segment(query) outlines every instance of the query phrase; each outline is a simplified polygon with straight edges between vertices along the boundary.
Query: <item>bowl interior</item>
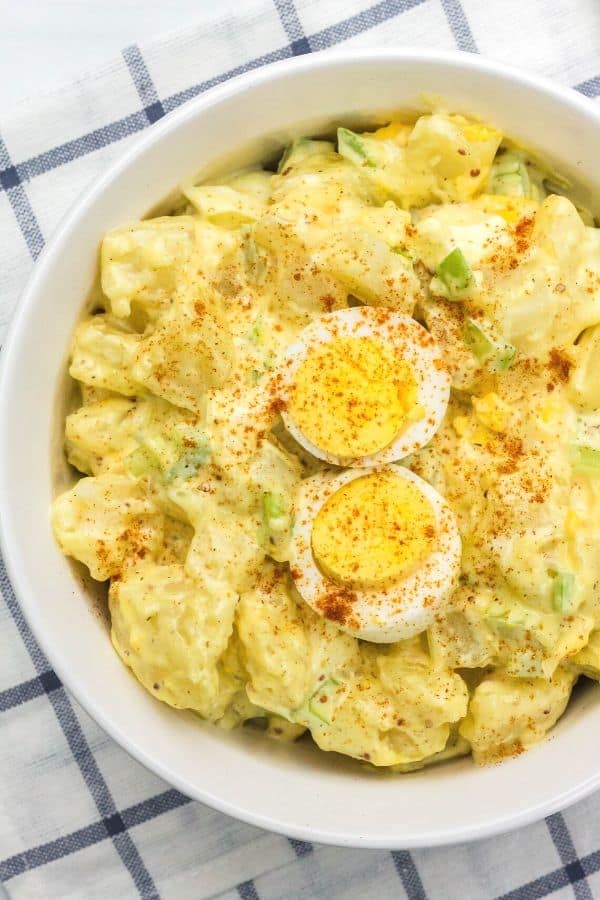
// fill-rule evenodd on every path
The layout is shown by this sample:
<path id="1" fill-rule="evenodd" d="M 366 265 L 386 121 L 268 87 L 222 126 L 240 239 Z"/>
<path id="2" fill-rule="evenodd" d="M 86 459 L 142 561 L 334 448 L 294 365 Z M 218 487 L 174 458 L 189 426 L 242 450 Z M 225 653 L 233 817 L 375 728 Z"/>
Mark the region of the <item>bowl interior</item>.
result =
<path id="1" fill-rule="evenodd" d="M 110 645 L 102 597 L 79 567 L 70 565 L 57 550 L 49 528 L 48 512 L 52 496 L 71 477 L 62 452 L 62 422 L 65 406 L 65 356 L 71 332 L 94 280 L 99 241 L 106 230 L 168 203 L 177 183 L 273 156 L 295 135 L 329 133 L 336 124 L 380 124 L 390 112 L 424 110 L 426 97 L 439 97 L 447 109 L 487 120 L 542 155 L 576 183 L 580 199 L 588 205 L 600 186 L 600 172 L 596 164 L 600 127 L 598 113 L 584 99 L 474 58 L 457 55 L 369 52 L 350 55 L 334 54 L 290 61 L 223 85 L 162 121 L 74 208 L 43 256 L 25 294 L 4 355 L 0 404 L 0 483 L 3 548 L 10 575 L 31 626 L 60 677 L 98 722 L 135 756 L 182 791 L 249 822 L 309 840 L 381 847 L 421 846 L 481 837 L 531 820 L 583 795 L 600 782 L 600 770 L 589 732 L 600 733 L 600 693 L 592 688 L 577 691 L 568 712 L 545 744 L 498 767 L 479 769 L 464 760 L 401 777 L 372 773 L 336 755 L 318 752 L 308 744 L 278 745 L 247 729 L 228 733 L 154 701 L 124 668 Z"/>

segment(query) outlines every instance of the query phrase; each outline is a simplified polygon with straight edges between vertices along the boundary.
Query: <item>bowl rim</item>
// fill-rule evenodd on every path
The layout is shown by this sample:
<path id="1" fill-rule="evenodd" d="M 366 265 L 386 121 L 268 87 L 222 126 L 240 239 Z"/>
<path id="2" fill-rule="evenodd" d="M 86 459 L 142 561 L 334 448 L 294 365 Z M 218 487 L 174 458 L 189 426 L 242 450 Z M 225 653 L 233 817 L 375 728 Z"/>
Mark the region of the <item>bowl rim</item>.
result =
<path id="1" fill-rule="evenodd" d="M 0 496 L 4 496 L 8 477 L 7 422 L 9 418 L 7 396 L 18 375 L 20 346 L 26 338 L 25 326 L 29 313 L 36 304 L 48 270 L 65 249 L 76 224 L 96 202 L 110 183 L 164 135 L 178 129 L 181 124 L 250 86 L 276 81 L 282 72 L 287 75 L 313 68 L 321 68 L 326 71 L 357 62 L 428 63 L 466 69 L 475 73 L 483 71 L 502 80 L 546 94 L 586 117 L 595 119 L 600 129 L 600 108 L 589 98 L 546 78 L 497 61 L 462 51 L 443 51 L 398 47 L 394 49 L 356 49 L 336 48 L 285 59 L 240 74 L 188 101 L 136 136 L 131 146 L 106 168 L 102 175 L 80 194 L 59 222 L 36 261 L 12 316 L 0 360 Z M 600 768 L 590 777 L 521 811 L 458 829 L 441 828 L 402 839 L 401 845 L 391 843 L 389 835 L 372 833 L 359 840 L 355 834 L 323 830 L 311 825 L 295 825 L 222 799 L 209 790 L 193 787 L 115 724 L 100 702 L 70 675 L 69 662 L 59 645 L 49 640 L 38 625 L 36 613 L 37 599 L 24 583 L 17 561 L 19 543 L 14 534 L 12 509 L 3 504 L 0 514 L 0 548 L 11 584 L 34 637 L 67 690 L 103 730 L 136 760 L 184 794 L 245 823 L 300 840 L 340 846 L 380 849 L 431 847 L 487 838 L 529 824 L 585 798 L 600 786 Z"/>

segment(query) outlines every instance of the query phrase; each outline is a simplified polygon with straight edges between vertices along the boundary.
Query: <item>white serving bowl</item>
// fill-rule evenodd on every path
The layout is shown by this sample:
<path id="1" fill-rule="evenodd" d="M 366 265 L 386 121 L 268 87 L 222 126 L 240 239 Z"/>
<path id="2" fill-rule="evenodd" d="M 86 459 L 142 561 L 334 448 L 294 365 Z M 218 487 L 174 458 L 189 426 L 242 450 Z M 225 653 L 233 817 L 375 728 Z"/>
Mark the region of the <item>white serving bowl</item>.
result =
<path id="1" fill-rule="evenodd" d="M 593 104 L 571 91 L 472 55 L 390 50 L 321 54 L 294 59 L 243 75 L 208 92 L 159 122 L 76 203 L 43 253 L 22 298 L 3 357 L 0 403 L 0 493 L 2 512 L 2 548 L 9 573 L 26 616 L 42 648 L 65 685 L 100 725 L 132 755 L 186 794 L 252 824 L 310 841 L 376 848 L 404 848 L 456 842 L 488 836 L 529 822 L 580 799 L 599 786 L 600 693 L 593 686 L 579 692 L 548 741 L 500 766 L 477 768 L 467 759 L 405 776 L 371 775 L 352 762 L 302 745 L 283 746 L 243 729 L 230 734 L 157 702 L 131 677 L 111 647 L 106 620 L 76 569 L 59 552 L 49 528 L 49 506 L 66 472 L 61 446 L 65 357 L 71 333 L 95 276 L 99 243 L 106 229 L 146 214 L 183 180 L 274 153 L 294 135 L 327 131 L 334 123 L 380 123 L 389 111 L 423 109 L 422 94 L 443 96 L 449 109 L 487 120 L 548 158 L 558 169 L 593 190 L 600 187 L 597 155 L 600 138 L 600 114 Z"/>

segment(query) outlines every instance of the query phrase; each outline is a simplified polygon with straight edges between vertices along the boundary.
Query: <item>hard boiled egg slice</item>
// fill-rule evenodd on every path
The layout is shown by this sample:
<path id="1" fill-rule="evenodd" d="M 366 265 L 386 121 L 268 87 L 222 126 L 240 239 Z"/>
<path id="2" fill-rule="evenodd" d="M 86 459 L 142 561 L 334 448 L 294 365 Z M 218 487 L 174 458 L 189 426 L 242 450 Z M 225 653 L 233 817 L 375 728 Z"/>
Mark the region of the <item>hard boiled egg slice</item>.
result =
<path id="1" fill-rule="evenodd" d="M 448 505 L 433 487 L 405 467 L 388 465 L 364 470 L 350 469 L 340 473 L 320 473 L 302 482 L 297 500 L 290 563 L 292 577 L 301 596 L 317 613 L 334 622 L 343 630 L 363 640 L 386 643 L 408 638 L 425 630 L 455 585 L 460 569 L 461 543 L 455 517 Z"/>
<path id="2" fill-rule="evenodd" d="M 336 311 L 318 318 L 303 330 L 298 340 L 288 348 L 282 369 L 283 419 L 292 436 L 313 456 L 341 466 L 365 467 L 399 460 L 428 443 L 440 425 L 447 407 L 450 389 L 450 378 L 438 346 L 429 333 L 415 320 L 394 310 L 369 307 L 358 307 Z"/>

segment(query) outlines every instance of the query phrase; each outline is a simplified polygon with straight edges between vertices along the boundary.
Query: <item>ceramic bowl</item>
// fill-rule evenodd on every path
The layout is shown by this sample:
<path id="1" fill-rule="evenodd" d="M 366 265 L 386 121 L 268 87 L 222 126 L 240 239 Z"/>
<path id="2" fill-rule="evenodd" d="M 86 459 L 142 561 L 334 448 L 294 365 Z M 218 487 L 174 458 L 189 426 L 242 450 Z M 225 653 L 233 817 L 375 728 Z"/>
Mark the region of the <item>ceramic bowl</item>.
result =
<path id="1" fill-rule="evenodd" d="M 107 229 L 155 210 L 183 180 L 275 154 L 295 135 L 326 132 L 336 124 L 365 125 L 382 123 L 390 111 L 420 111 L 429 95 L 441 97 L 448 109 L 484 119 L 538 152 L 578 184 L 582 195 L 600 187 L 597 159 L 600 136 L 600 110 L 575 92 L 473 55 L 390 50 L 320 54 L 293 59 L 243 75 L 200 96 L 155 125 L 79 199 L 45 248 L 22 298 L 3 354 L 0 399 L 0 489 L 3 554 L 18 598 L 37 639 L 64 684 L 96 721 L 133 756 L 187 795 L 249 823 L 309 841 L 375 848 L 404 848 L 449 843 L 484 837 L 524 824 L 576 801 L 600 785 L 600 761 L 595 744 L 600 732 L 600 692 L 591 685 L 577 692 L 563 719 L 543 744 L 498 766 L 478 768 L 468 758 L 404 776 L 373 775 L 354 763 L 304 744 L 283 746 L 245 728 L 229 733 L 155 701 L 131 676 L 112 649 L 106 620 L 86 579 L 58 551 L 49 526 L 49 504 L 67 476 L 61 444 L 67 346 L 96 274 L 99 242 Z"/>

